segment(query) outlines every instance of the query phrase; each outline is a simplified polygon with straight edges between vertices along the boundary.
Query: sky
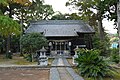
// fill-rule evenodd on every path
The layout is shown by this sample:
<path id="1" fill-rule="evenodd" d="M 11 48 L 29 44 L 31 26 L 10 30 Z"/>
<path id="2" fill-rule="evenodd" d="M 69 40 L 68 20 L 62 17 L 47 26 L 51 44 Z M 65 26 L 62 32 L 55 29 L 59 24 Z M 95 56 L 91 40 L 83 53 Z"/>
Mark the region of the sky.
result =
<path id="1" fill-rule="evenodd" d="M 45 4 L 53 5 L 52 6 L 54 10 L 55 11 L 59 11 L 64 14 L 65 13 L 71 13 L 76 11 L 72 9 L 69 8 L 71 7 L 66 7 L 65 4 L 68 0 L 43 0 L 45 1 Z M 115 23 L 113 21 L 109 21 L 105 19 L 103 21 L 103 27 L 105 27 L 106 32 L 114 34 L 115 33 L 117 33 L 117 30 L 113 28 L 116 26 L 112 25 Z"/>

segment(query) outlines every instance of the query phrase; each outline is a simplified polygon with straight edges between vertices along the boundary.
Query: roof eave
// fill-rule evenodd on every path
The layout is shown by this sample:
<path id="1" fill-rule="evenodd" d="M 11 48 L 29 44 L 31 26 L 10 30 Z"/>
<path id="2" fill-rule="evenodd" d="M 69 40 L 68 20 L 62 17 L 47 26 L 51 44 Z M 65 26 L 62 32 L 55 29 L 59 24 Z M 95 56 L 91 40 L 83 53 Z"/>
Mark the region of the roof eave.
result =
<path id="1" fill-rule="evenodd" d="M 54 36 L 44 36 L 47 37 L 78 37 L 76 36 L 56 36 L 52 35 Z"/>
<path id="2" fill-rule="evenodd" d="M 95 34 L 95 32 L 78 32 L 76 33 L 85 34 Z"/>

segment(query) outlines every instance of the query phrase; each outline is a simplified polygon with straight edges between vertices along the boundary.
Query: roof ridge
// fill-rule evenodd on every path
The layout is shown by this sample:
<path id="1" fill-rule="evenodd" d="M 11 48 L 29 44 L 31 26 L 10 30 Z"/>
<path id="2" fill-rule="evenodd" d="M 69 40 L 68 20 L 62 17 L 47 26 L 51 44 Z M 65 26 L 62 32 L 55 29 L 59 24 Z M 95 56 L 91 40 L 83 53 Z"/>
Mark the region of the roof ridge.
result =
<path id="1" fill-rule="evenodd" d="M 74 24 L 80 24 L 84 22 L 81 20 L 42 20 L 40 21 L 34 21 L 30 23 L 33 24 L 45 25 L 49 24 L 50 26 L 50 24 L 54 25 L 59 24 L 65 25 L 66 24 L 68 25 L 71 24 L 69 25 Z"/>

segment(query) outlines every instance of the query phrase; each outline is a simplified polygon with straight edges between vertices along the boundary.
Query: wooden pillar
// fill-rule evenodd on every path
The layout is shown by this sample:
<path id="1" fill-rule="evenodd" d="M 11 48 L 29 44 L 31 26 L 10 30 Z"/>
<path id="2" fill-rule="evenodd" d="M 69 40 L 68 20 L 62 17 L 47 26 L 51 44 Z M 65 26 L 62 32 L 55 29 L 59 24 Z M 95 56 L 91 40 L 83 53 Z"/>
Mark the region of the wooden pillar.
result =
<path id="1" fill-rule="evenodd" d="M 64 42 L 64 50 L 66 50 L 66 42 Z"/>
<path id="2" fill-rule="evenodd" d="M 55 42 L 55 52 L 57 55 L 57 42 Z"/>
<path id="3" fill-rule="evenodd" d="M 61 53 L 61 41 L 60 43 L 60 55 Z"/>

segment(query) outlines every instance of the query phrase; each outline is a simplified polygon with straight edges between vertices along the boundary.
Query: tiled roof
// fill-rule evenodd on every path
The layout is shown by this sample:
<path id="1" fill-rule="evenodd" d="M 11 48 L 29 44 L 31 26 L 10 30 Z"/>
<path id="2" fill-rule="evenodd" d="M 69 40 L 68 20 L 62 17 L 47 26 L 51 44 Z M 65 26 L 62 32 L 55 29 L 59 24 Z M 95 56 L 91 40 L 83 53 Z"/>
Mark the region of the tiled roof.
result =
<path id="1" fill-rule="evenodd" d="M 80 33 L 94 33 L 95 32 L 92 28 L 91 26 L 90 26 L 86 23 L 80 20 L 47 20 L 49 21 L 45 20 L 41 20 L 43 21 L 33 21 L 30 23 L 30 27 L 26 30 L 26 33 L 37 32 L 43 32 L 43 33 L 46 37 L 61 36 L 78 36 L 77 32 Z"/>

